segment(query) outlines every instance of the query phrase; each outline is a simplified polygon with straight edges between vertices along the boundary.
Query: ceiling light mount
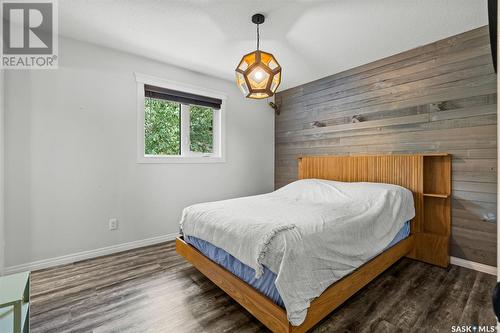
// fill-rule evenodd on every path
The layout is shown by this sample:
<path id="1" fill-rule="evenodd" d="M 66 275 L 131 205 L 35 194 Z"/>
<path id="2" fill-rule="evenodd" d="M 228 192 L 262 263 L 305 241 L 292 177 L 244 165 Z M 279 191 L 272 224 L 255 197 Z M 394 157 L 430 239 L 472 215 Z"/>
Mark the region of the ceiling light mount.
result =
<path id="1" fill-rule="evenodd" d="M 260 36 L 259 25 L 265 22 L 265 15 L 257 13 L 252 16 L 252 22 L 256 24 L 257 40 L 256 51 L 250 53 L 243 56 L 236 69 L 236 81 L 238 86 L 247 98 L 260 99 L 273 96 L 281 82 L 281 67 L 275 58 L 271 53 L 265 52 L 260 50 Z"/>
<path id="2" fill-rule="evenodd" d="M 254 14 L 252 17 L 252 22 L 257 25 L 262 24 L 265 22 L 265 16 L 263 14 L 257 13 L 259 14 Z"/>

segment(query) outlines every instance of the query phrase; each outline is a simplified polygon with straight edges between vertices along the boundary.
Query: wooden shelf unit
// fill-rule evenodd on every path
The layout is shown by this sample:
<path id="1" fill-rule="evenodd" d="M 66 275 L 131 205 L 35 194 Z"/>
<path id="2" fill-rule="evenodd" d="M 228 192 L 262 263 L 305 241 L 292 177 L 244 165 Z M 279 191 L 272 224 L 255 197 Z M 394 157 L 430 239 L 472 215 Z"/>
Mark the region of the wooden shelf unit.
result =
<path id="1" fill-rule="evenodd" d="M 426 197 L 445 198 L 444 199 L 449 197 L 449 194 L 445 194 L 431 193 L 424 193 L 423 196 Z"/>
<path id="2" fill-rule="evenodd" d="M 413 226 L 413 232 L 416 237 L 417 246 L 410 257 L 444 267 L 449 266 L 449 242 L 451 231 L 451 155 L 445 154 L 436 154 L 432 155 L 423 155 L 423 178 L 423 195 L 421 220 Z"/>
<path id="3" fill-rule="evenodd" d="M 423 155 L 423 180 L 424 194 L 436 194 L 451 195 L 451 155 Z"/>

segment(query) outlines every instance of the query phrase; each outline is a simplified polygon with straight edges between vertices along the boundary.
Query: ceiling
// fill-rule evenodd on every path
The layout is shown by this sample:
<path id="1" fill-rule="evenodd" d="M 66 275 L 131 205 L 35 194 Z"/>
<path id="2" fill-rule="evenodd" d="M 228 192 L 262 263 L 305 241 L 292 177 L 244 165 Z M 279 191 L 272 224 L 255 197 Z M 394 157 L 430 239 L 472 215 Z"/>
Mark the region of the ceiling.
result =
<path id="1" fill-rule="evenodd" d="M 69 0 L 59 2 L 59 27 L 62 35 L 142 56 L 225 79 L 234 80 L 234 70 L 242 55 L 255 49 L 255 27 L 250 20 L 252 14 L 260 12 L 266 15 L 266 21 L 261 27 L 261 49 L 273 53 L 283 68 L 283 79 L 280 91 L 456 34 L 482 26 L 487 24 L 487 0 L 299 0 L 293 1 L 259 0 Z"/>

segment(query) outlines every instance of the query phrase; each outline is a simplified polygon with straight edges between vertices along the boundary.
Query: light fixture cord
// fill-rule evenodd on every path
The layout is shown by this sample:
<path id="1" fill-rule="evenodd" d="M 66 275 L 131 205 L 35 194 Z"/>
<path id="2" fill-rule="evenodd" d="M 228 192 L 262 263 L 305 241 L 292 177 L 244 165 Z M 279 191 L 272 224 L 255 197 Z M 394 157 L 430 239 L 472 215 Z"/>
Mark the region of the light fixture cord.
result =
<path id="1" fill-rule="evenodd" d="M 259 50 L 260 36 L 259 28 L 259 24 L 257 24 L 257 51 Z"/>

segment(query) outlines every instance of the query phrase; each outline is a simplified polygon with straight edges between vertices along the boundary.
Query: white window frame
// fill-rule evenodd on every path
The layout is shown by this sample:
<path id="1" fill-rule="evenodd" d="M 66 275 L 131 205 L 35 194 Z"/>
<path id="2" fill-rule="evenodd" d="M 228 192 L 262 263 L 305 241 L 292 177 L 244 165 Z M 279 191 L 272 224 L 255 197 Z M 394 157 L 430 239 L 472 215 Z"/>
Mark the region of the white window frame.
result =
<path id="1" fill-rule="evenodd" d="M 135 73 L 137 85 L 137 163 L 225 163 L 225 108 L 227 97 L 224 93 L 209 89 L 194 86 L 139 73 Z M 144 127 L 145 117 L 145 110 L 144 106 L 145 98 L 144 86 L 146 84 L 168 89 L 209 97 L 220 99 L 222 102 L 220 110 L 214 110 L 213 119 L 213 153 L 208 153 L 190 152 L 190 120 L 189 105 L 181 103 L 181 155 L 149 155 L 145 154 L 145 131 Z"/>

